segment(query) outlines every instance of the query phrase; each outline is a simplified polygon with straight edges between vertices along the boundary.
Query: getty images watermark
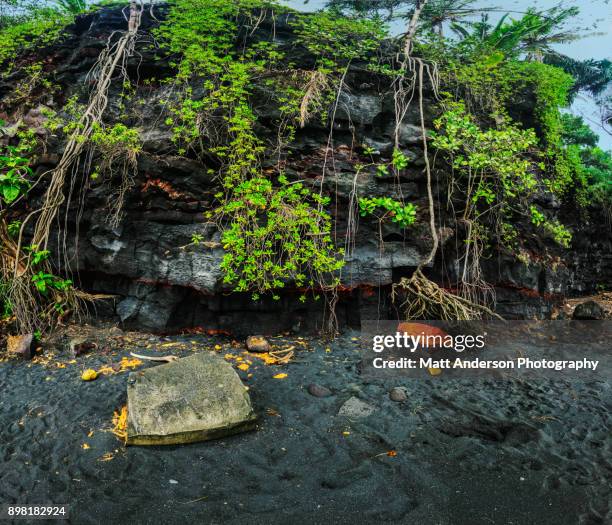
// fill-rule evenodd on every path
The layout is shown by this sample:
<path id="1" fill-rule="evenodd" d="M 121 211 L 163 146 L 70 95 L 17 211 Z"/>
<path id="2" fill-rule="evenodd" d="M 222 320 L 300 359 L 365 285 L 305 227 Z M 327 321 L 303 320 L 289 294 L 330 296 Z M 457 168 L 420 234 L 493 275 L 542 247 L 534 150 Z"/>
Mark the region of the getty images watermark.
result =
<path id="1" fill-rule="evenodd" d="M 515 376 L 576 378 L 581 379 L 609 379 L 612 334 L 612 323 L 608 321 L 595 322 L 557 321 L 464 322 L 446 323 L 438 321 L 409 322 L 387 321 L 364 321 L 363 325 L 361 373 L 378 376 L 400 375 L 418 378 L 430 378 L 434 376 L 449 378 L 460 378 L 489 376 L 501 378 L 509 378 Z"/>

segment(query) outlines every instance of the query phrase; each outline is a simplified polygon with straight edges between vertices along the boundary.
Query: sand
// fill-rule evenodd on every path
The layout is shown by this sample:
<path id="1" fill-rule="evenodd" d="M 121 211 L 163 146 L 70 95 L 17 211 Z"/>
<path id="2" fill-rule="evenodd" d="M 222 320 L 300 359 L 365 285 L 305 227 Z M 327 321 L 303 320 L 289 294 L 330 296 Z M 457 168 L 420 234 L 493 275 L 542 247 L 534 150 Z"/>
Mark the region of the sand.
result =
<path id="1" fill-rule="evenodd" d="M 349 333 L 328 346 L 314 339 L 287 337 L 270 339 L 279 348 L 295 347 L 295 358 L 287 365 L 267 365 L 254 357 L 248 371 L 238 370 L 249 388 L 259 420 L 257 430 L 221 440 L 174 447 L 124 447 L 110 431 L 113 411 L 125 404 L 127 372 L 103 376 L 90 383 L 80 380 L 81 370 L 115 363 L 130 352 L 186 356 L 204 350 L 243 356 L 224 336 L 189 335 L 161 339 L 146 335 L 117 338 L 70 363 L 72 357 L 61 351 L 47 363 L 0 362 L 0 503 L 70 503 L 72 523 L 333 524 L 406 523 L 421 524 L 530 524 L 547 525 L 611 523 L 612 442 L 610 428 L 611 388 L 607 382 L 577 383 L 547 380 L 538 382 L 418 380 L 365 380 L 358 372 L 358 333 Z M 353 396 L 375 408 L 366 418 L 352 420 L 338 414 L 341 406 Z M 392 387 L 404 387 L 408 395 L 405 402 L 390 401 L 388 393 Z M 334 395 L 318 398 L 307 392 L 311 383 L 327 387 Z"/>

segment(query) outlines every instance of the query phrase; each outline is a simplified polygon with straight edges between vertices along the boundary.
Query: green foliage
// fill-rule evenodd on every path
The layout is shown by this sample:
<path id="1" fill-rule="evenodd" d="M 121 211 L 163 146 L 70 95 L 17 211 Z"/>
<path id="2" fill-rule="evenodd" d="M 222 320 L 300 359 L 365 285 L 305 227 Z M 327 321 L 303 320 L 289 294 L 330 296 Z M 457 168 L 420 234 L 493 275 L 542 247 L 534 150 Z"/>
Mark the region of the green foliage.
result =
<path id="1" fill-rule="evenodd" d="M 450 102 L 446 104 L 447 110 L 434 124 L 437 131 L 433 133 L 433 146 L 447 154 L 451 161 L 452 166 L 460 177 L 469 178 L 474 189 L 469 197 L 474 203 L 482 199 L 490 204 L 497 199 L 502 201 L 507 198 L 524 198 L 533 193 L 537 186 L 537 179 L 534 172 L 534 164 L 529 155 L 530 150 L 537 144 L 537 138 L 533 130 L 523 130 L 512 124 L 506 123 L 506 119 L 496 128 L 482 130 L 473 116 L 467 113 L 463 103 Z"/>
<path id="2" fill-rule="evenodd" d="M 87 8 L 87 2 L 84 0 L 54 0 L 53 3 L 62 11 L 73 15 L 77 15 L 84 12 Z"/>
<path id="3" fill-rule="evenodd" d="M 284 287 L 287 280 L 293 280 L 298 287 L 316 285 L 323 274 L 331 274 L 342 267 L 343 261 L 336 256 L 330 232 L 331 222 L 329 215 L 316 205 L 328 205 L 328 200 L 307 189 L 300 183 L 290 184 L 282 175 L 279 179 L 280 187 L 274 187 L 268 178 L 255 177 L 241 183 L 236 187 L 231 199 L 223 205 L 222 212 L 232 217 L 231 225 L 223 233 L 221 242 L 226 252 L 221 266 L 225 274 L 224 282 L 234 285 L 235 291 L 252 291 L 257 294 Z"/>
<path id="4" fill-rule="evenodd" d="M 589 185 L 588 190 L 593 200 L 612 208 L 612 154 L 597 147 L 581 152 L 581 155 L 585 173 L 588 179 Z"/>
<path id="5" fill-rule="evenodd" d="M 46 295 L 50 290 L 65 291 L 72 287 L 72 281 L 59 278 L 52 274 L 41 271 L 39 271 L 32 276 L 32 281 L 37 290 L 43 295 Z"/>
<path id="6" fill-rule="evenodd" d="M 555 220 L 549 221 L 544 214 L 539 211 L 534 205 L 530 205 L 531 221 L 535 226 L 540 227 L 549 233 L 556 242 L 562 246 L 567 248 L 571 245 L 572 235 L 562 224 Z"/>
<path id="7" fill-rule="evenodd" d="M 547 183 L 549 190 L 561 196 L 571 187 L 580 188 L 584 183 L 580 166 L 571 150 L 567 149 L 563 139 L 564 124 L 561 109 L 566 106 L 573 83 L 572 77 L 559 68 L 538 62 L 523 62 L 515 60 L 505 60 L 503 54 L 497 55 L 493 54 L 476 57 L 462 63 L 453 62 L 449 64 L 445 74 L 445 80 L 449 87 L 456 85 L 460 94 L 465 98 L 469 110 L 483 122 L 495 123 L 495 115 L 513 114 L 527 121 L 535 129 L 539 139 L 538 144 L 548 174 Z"/>
<path id="8" fill-rule="evenodd" d="M 103 151 L 123 150 L 127 150 L 137 154 L 141 149 L 141 143 L 138 130 L 119 123 L 112 126 L 113 127 L 106 128 L 99 124 L 95 124 L 90 140 L 92 144 L 99 146 Z"/>
<path id="9" fill-rule="evenodd" d="M 16 220 L 11 222 L 7 225 L 7 231 L 10 237 L 12 238 L 16 238 L 19 234 L 22 223 L 22 221 Z"/>
<path id="10" fill-rule="evenodd" d="M 260 160 L 266 147 L 256 133 L 256 117 L 251 104 L 253 77 L 274 69 L 282 58 L 273 42 L 252 42 L 237 44 L 239 34 L 238 19 L 254 22 L 259 9 L 282 10 L 277 4 L 257 0 L 238 0 L 231 2 L 217 0 L 177 1 L 172 6 L 166 22 L 161 24 L 157 33 L 164 49 L 175 58 L 176 76 L 172 81 L 179 88 L 180 96 L 164 102 L 169 113 L 166 119 L 181 154 L 191 149 L 206 157 L 214 156 L 221 166 L 219 174 L 224 190 L 215 196 L 221 204 L 208 215 L 220 225 L 225 253 L 221 267 L 224 273 L 224 282 L 241 292 L 251 291 L 254 297 L 284 286 L 290 280 L 298 286 L 336 286 L 337 280 L 332 274 L 344 265 L 332 242 L 330 217 L 324 210 L 328 200 L 298 183 L 289 183 L 282 173 L 277 173 L 277 184 L 262 170 Z M 366 43 L 348 47 L 343 40 L 338 51 L 327 45 L 319 48 L 322 64 L 329 68 L 344 56 L 348 61 L 357 55 L 353 48 L 364 49 L 372 44 Z M 286 117 L 297 119 L 302 92 L 284 84 L 279 96 L 279 106 Z M 281 140 L 286 141 L 292 136 L 293 123 L 284 122 L 279 129 Z M 301 18 L 296 23 L 304 29 L 301 37 L 305 38 L 312 25 Z M 192 86 L 199 81 L 205 94 L 195 98 Z M 334 29 L 330 21 L 327 30 Z M 283 84 L 272 81 L 274 87 Z"/>
<path id="11" fill-rule="evenodd" d="M 417 207 L 411 203 L 405 205 L 388 197 L 382 197 L 378 198 L 360 198 L 359 203 L 360 215 L 363 217 L 370 215 L 375 215 L 381 222 L 389 219 L 403 228 L 407 228 L 415 222 L 416 218 L 416 213 Z M 382 210 L 382 215 L 376 215 L 376 213 L 378 210 Z"/>
<path id="12" fill-rule="evenodd" d="M 32 246 L 26 247 L 24 249 L 25 252 L 30 254 L 30 258 L 32 266 L 37 266 L 42 262 L 48 259 L 50 252 L 47 250 L 39 250 L 37 244 Z"/>
<path id="13" fill-rule="evenodd" d="M 289 22 L 293 26 L 297 38 L 296 42 L 307 48 L 317 59 L 317 69 L 324 73 L 333 73 L 343 70 L 352 60 L 363 60 L 379 47 L 381 40 L 387 35 L 384 27 L 379 21 L 360 18 L 352 18 L 340 17 L 331 12 L 321 11 L 314 14 L 302 15 L 297 15 L 294 21 Z"/>
<path id="14" fill-rule="evenodd" d="M 560 68 L 536 62 L 529 63 L 519 63 L 516 80 L 510 84 L 515 91 L 524 86 L 531 87 L 535 100 L 535 114 L 547 145 L 551 147 L 557 147 L 561 146 L 562 122 L 562 117 L 559 109 L 567 105 L 570 91 L 574 83 L 574 79 Z"/>
<path id="15" fill-rule="evenodd" d="M 16 24 L 8 24 L 0 30 L 0 64 L 8 64 L 10 70 L 11 62 L 21 52 L 46 46 L 57 40 L 61 35 L 65 27 L 72 21 L 72 17 L 52 9 L 44 9 L 35 12 Z"/>
<path id="16" fill-rule="evenodd" d="M 456 175 L 464 179 L 463 187 L 468 187 L 466 210 L 470 207 L 469 200 L 475 206 L 479 206 L 479 212 L 476 217 L 486 215 L 487 210 L 496 210 L 495 215 L 502 219 L 493 223 L 498 229 L 497 233 L 501 241 L 510 247 L 516 242 L 517 232 L 510 223 L 519 209 L 525 209 L 527 203 L 539 188 L 539 181 L 543 176 L 544 163 L 535 163 L 537 138 L 533 130 L 523 130 L 498 118 L 498 127 L 482 130 L 472 115 L 466 112 L 464 103 L 447 103 L 447 110 L 435 123 L 436 130 L 433 134 L 433 146 L 448 156 Z M 570 232 L 556 220 L 550 220 L 534 206 L 530 204 L 528 211 L 531 222 L 546 231 L 560 246 L 569 247 L 572 237 Z"/>
<path id="17" fill-rule="evenodd" d="M 589 203 L 599 204 L 612 209 L 612 154 L 596 146 L 600 138 L 586 125 L 581 117 L 565 114 L 562 119 L 563 128 L 562 138 L 568 152 L 575 166 L 575 170 L 580 172 L 584 184 L 578 193 L 579 201 L 584 204 Z"/>
<path id="18" fill-rule="evenodd" d="M 12 203 L 30 187 L 30 182 L 29 177 L 33 174 L 30 166 L 30 159 L 24 157 L 21 155 L 29 149 L 25 144 L 18 146 L 5 146 L 0 149 L 0 210 L 2 207 L 2 200 L 6 206 Z"/>
<path id="19" fill-rule="evenodd" d="M 559 54 L 550 54 L 545 57 L 545 63 L 561 68 L 575 79 L 575 83 L 572 90 L 572 96 L 581 91 L 585 91 L 596 97 L 603 93 L 612 81 L 612 61 L 604 59 L 600 60 L 589 59 L 585 60 L 578 60 Z"/>
<path id="20" fill-rule="evenodd" d="M 576 7 L 568 8 L 558 6 L 542 12 L 530 7 L 520 19 L 509 19 L 508 15 L 503 16 L 495 26 L 491 25 L 487 14 L 483 15 L 480 22 L 472 24 L 471 31 L 462 26 L 452 25 L 453 30 L 462 38 L 463 47 L 469 48 L 475 53 L 488 55 L 494 52 L 501 52 L 505 56 L 511 58 L 518 58 L 524 55 L 528 61 L 542 61 L 544 57 L 556 53 L 552 46 L 561 43 L 566 43 L 579 39 L 580 35 L 575 31 L 565 27 L 567 22 L 575 18 L 579 11 Z"/>
<path id="21" fill-rule="evenodd" d="M 567 146 L 572 145 L 588 147 L 596 147 L 599 141 L 598 135 L 592 131 L 590 127 L 584 123 L 582 117 L 573 115 L 568 113 L 561 114 L 561 125 L 562 127 L 561 136 L 563 143 Z"/>

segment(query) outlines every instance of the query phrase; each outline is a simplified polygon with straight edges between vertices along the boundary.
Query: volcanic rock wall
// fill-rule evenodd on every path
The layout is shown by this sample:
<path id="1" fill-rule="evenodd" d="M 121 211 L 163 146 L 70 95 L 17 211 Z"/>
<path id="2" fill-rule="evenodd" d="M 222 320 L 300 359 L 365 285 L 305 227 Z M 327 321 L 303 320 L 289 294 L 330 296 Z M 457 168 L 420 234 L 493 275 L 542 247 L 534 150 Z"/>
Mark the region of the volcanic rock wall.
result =
<path id="1" fill-rule="evenodd" d="M 119 318 L 124 324 L 161 332 L 196 327 L 244 332 L 313 329 L 322 321 L 323 301 L 298 301 L 301 291 L 288 288 L 277 302 L 266 298 L 254 302 L 248 294 L 236 294 L 222 284 L 220 233 L 202 214 L 213 208 L 220 185 L 205 163 L 177 154 L 171 131 L 160 116 L 160 101 L 169 96 L 172 87 L 159 81 L 174 74 L 168 59 L 157 50 L 150 31 L 158 22 L 145 13 L 136 52 L 128 64 L 128 74 L 138 87 L 131 101 L 121 97 L 121 79 L 110 90 L 106 124 L 118 121 L 121 115 L 130 115 L 129 125 L 138 128 L 144 148 L 138 159 L 138 172 L 124 202 L 125 217 L 117 228 L 111 228 L 105 220 L 113 181 L 90 182 L 86 173 L 74 173 L 73 190 L 79 195 L 61 215 L 67 226 L 68 261 L 76 283 L 90 291 L 117 294 L 117 300 L 98 306 L 98 314 Z M 362 217 L 353 242 L 347 247 L 347 264 L 343 272 L 337 312 L 341 325 L 359 325 L 360 319 L 400 315 L 389 300 L 389 284 L 411 273 L 430 249 L 423 152 L 416 108 L 409 112 L 400 131 L 400 148 L 412 160 L 400 179 L 376 176 L 375 168 L 356 173 L 363 143 L 374 149 L 376 158 L 389 159 L 393 149 L 394 108 L 389 86 L 357 64 L 348 73 L 333 127 L 333 140 L 329 142 L 329 127 L 314 119 L 297 132 L 296 140 L 290 145 L 285 163 L 288 178 L 322 186 L 331 199 L 330 209 L 336 224 L 334 233 L 338 246 L 344 247 L 350 197 L 389 196 L 419 205 L 418 223 L 405 230 Z M 599 283 L 612 283 L 612 241 L 609 226 L 595 209 L 589 222 L 579 220 L 574 210 L 557 209 L 561 219 L 573 225 L 575 241 L 571 250 L 554 249 L 534 235 L 535 252 L 526 265 L 506 253 L 484 261 L 485 278 L 496 287 L 498 311 L 508 317 L 547 317 L 556 297 L 593 291 Z M 36 161 L 38 173 L 51 168 L 60 156 L 64 143 L 42 127 L 44 107 L 60 112 L 66 101 L 74 95 L 85 101 L 90 80 L 88 74 L 112 32 L 125 29 L 126 22 L 121 9 L 110 8 L 80 17 L 61 42 L 35 56 L 22 57 L 24 61 L 43 60 L 44 68 L 61 88 L 52 93 L 39 92 L 35 100 L 14 105 L 7 103 L 21 72 L 5 80 L 0 86 L 5 121 L 15 123 L 19 118 L 46 137 L 46 152 Z M 457 266 L 453 239 L 456 226 L 439 202 L 442 240 L 448 240 L 430 271 L 434 279 L 452 278 Z M 291 29 L 284 19 L 262 22 L 257 31 L 264 36 L 272 35 L 293 60 L 307 69 L 314 62 L 304 50 L 294 45 Z M 274 137 L 272 122 L 279 113 L 264 85 L 253 88 L 259 135 Z M 190 246 L 193 233 L 203 236 L 199 246 Z M 165 7 L 155 9 L 157 19 L 163 19 Z M 556 202 L 547 202 L 549 209 L 560 208 Z M 434 193 L 442 196 L 444 188 L 435 188 Z"/>

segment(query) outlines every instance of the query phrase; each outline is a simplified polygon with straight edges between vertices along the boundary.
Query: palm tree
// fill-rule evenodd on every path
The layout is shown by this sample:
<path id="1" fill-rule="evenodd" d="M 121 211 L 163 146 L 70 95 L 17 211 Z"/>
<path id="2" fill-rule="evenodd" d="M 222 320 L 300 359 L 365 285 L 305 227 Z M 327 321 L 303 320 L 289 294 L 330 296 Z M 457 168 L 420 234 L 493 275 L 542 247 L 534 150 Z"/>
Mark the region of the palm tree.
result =
<path id="1" fill-rule="evenodd" d="M 499 21 L 496 26 L 492 26 L 489 22 L 488 14 L 483 14 L 480 22 L 466 24 L 472 28 L 471 32 L 456 24 L 450 26 L 465 42 L 470 42 L 476 47 L 480 47 L 491 50 L 500 51 L 509 56 L 517 56 L 523 54 L 528 61 L 534 61 L 543 62 L 547 57 L 559 54 L 552 47 L 556 44 L 572 42 L 589 35 L 580 34 L 573 30 L 564 28 L 567 22 L 578 14 L 578 8 L 561 8 L 557 7 L 547 11 L 539 12 L 533 9 L 529 9 L 522 18 L 508 21 L 508 15 L 504 15 Z"/>
<path id="2" fill-rule="evenodd" d="M 544 13 L 539 13 L 534 10 L 529 10 L 523 19 L 526 19 L 525 30 L 523 37 L 521 38 L 522 50 L 526 54 L 527 60 L 543 62 L 545 56 L 557 54 L 553 47 L 556 44 L 563 44 L 572 42 L 583 38 L 588 35 L 581 35 L 570 29 L 564 29 L 565 24 L 579 13 L 579 9 L 575 7 L 567 9 L 554 8 Z"/>
<path id="3" fill-rule="evenodd" d="M 77 15 L 85 11 L 87 7 L 87 3 L 86 0 L 54 0 L 54 4 L 61 10 L 71 14 Z"/>
<path id="4" fill-rule="evenodd" d="M 493 7 L 487 8 L 480 8 L 474 7 L 475 0 L 431 0 L 425 7 L 421 16 L 425 26 L 442 37 L 445 25 L 450 24 L 456 27 L 460 27 L 465 20 L 488 11 L 493 11 L 497 9 Z"/>
<path id="5" fill-rule="evenodd" d="M 573 92 L 584 91 L 596 97 L 602 94 L 612 83 L 612 61 L 606 59 L 600 60 L 587 59 L 582 61 L 574 59 L 561 54 L 553 54 L 545 57 L 545 63 L 559 67 L 574 77 L 575 83 L 572 89 Z"/>

